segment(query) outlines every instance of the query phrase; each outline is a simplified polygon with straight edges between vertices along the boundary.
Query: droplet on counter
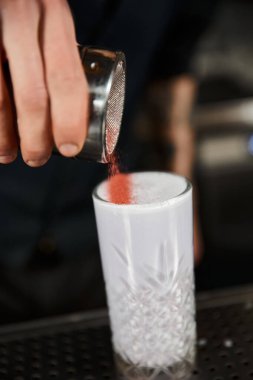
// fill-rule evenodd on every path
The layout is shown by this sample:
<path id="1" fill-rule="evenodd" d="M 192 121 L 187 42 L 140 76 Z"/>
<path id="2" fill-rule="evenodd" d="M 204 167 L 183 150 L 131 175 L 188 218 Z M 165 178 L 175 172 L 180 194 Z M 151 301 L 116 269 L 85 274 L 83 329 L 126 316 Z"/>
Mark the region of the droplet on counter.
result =
<path id="1" fill-rule="evenodd" d="M 199 347 L 203 347 L 207 345 L 207 339 L 203 338 L 202 338 L 198 340 L 198 345 Z"/>
<path id="2" fill-rule="evenodd" d="M 225 339 L 223 342 L 224 347 L 229 348 L 233 347 L 234 344 L 232 340 L 230 339 Z"/>

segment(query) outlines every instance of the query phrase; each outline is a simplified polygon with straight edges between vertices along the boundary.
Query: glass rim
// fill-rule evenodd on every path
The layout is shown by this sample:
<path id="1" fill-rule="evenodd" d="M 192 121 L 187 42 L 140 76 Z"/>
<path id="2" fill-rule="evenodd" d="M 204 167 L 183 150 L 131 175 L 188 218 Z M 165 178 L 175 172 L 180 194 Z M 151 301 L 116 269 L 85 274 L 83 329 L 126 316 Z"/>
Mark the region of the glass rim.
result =
<path id="1" fill-rule="evenodd" d="M 170 205 L 174 204 L 181 198 L 192 190 L 192 184 L 190 180 L 184 176 L 174 173 L 162 171 L 138 171 L 140 172 L 124 173 L 121 174 L 125 174 L 130 174 L 128 175 L 135 174 L 147 173 L 162 174 L 167 174 L 171 176 L 180 178 L 184 180 L 186 185 L 184 189 L 178 194 L 166 200 L 161 201 L 157 201 L 149 203 L 134 203 L 120 204 L 114 203 L 99 196 L 98 194 L 98 190 L 100 186 L 104 183 L 108 181 L 108 179 L 106 179 L 99 183 L 99 184 L 95 186 L 94 190 L 92 192 L 92 196 L 95 200 L 100 202 L 105 205 L 110 206 L 112 206 L 116 208 L 142 208 L 155 207 L 159 207 L 162 205 Z"/>

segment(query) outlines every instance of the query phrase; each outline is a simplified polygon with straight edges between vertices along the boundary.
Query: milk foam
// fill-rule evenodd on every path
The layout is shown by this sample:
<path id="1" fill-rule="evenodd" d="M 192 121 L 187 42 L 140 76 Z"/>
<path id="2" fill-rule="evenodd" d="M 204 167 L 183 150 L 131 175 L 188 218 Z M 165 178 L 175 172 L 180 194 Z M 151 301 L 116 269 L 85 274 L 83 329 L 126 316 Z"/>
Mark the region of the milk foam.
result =
<path id="1" fill-rule="evenodd" d="M 186 190 L 187 186 L 187 181 L 183 177 L 168 173 L 158 172 L 142 172 L 144 173 L 125 174 L 129 179 L 131 191 L 130 197 L 131 199 L 131 204 L 150 204 L 164 202 L 176 197 L 181 194 Z M 102 199 L 109 202 L 109 188 L 108 184 L 110 180 L 108 180 L 101 184 L 97 191 L 97 195 Z"/>

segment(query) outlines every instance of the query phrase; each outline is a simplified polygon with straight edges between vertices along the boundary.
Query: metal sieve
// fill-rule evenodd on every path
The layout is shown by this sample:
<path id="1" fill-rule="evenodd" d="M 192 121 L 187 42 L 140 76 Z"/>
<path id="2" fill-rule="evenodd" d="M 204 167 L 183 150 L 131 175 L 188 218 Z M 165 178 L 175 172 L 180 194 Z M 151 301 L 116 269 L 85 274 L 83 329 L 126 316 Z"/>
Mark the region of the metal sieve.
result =
<path id="1" fill-rule="evenodd" d="M 121 52 L 116 52 L 92 48 L 81 47 L 80 49 L 83 66 L 89 86 L 90 96 L 90 101 L 89 124 L 87 137 L 83 148 L 77 157 L 107 163 L 116 146 L 118 140 L 120 129 L 123 111 L 125 92 L 125 55 Z"/>
<path id="2" fill-rule="evenodd" d="M 106 163 L 110 160 L 110 156 L 113 152 L 116 146 L 119 136 L 123 111 L 125 94 L 125 58 L 124 53 L 95 48 L 90 48 L 79 46 L 79 50 L 85 75 L 88 81 L 90 102 L 89 107 L 89 116 L 87 136 L 81 152 L 75 157 L 99 162 Z M 4 66 L 5 76 L 11 96 L 13 97 L 13 90 L 9 70 L 7 62 Z M 52 153 L 60 154 L 55 146 Z M 12 111 L 15 112 L 14 106 Z"/>

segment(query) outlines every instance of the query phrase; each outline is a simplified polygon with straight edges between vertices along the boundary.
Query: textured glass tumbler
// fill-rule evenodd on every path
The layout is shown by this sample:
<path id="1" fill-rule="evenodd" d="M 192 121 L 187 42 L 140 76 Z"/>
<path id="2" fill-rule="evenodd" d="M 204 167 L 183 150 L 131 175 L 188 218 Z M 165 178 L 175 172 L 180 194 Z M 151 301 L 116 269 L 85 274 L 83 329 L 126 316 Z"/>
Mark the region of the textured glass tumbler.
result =
<path id="1" fill-rule="evenodd" d="M 108 201 L 108 181 L 101 183 L 94 191 L 93 195 L 103 269 L 106 286 L 114 349 L 118 357 L 121 368 L 132 378 L 164 378 L 179 379 L 186 378 L 194 362 L 195 352 L 195 310 L 193 270 L 192 193 L 191 184 L 183 177 L 167 173 L 150 172 L 130 174 L 133 193 L 139 193 L 135 204 L 115 204 Z M 140 374 L 142 370 L 146 373 L 146 377 Z"/>

